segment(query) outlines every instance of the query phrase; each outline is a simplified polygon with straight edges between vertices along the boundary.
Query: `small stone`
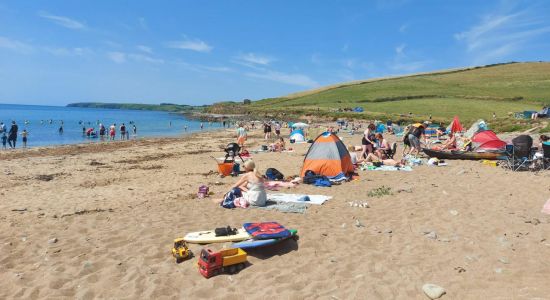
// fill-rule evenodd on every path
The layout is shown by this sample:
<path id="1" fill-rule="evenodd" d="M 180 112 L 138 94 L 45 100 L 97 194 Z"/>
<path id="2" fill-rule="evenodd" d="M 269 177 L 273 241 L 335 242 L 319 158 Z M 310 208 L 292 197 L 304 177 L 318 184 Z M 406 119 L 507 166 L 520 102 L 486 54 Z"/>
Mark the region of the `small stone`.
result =
<path id="1" fill-rule="evenodd" d="M 355 226 L 359 228 L 361 227 L 365 227 L 357 218 L 355 221 Z"/>
<path id="2" fill-rule="evenodd" d="M 387 229 L 385 232 L 385 233 L 390 234 L 393 232 L 391 229 Z"/>
<path id="3" fill-rule="evenodd" d="M 22 236 L 21 241 L 25 242 L 27 239 L 27 237 L 23 237 Z"/>
<path id="4" fill-rule="evenodd" d="M 438 239 L 436 238 L 438 237 L 436 232 L 434 231 L 432 231 L 424 235 L 428 238 L 434 240 Z"/>
<path id="5" fill-rule="evenodd" d="M 445 289 L 437 285 L 428 283 L 429 284 L 424 284 L 422 287 L 423 292 L 431 299 L 437 299 L 444 295 L 446 293 Z"/>
<path id="6" fill-rule="evenodd" d="M 503 271 L 503 269 L 501 268 L 496 268 L 495 271 L 495 273 L 501 274 Z"/>
<path id="7" fill-rule="evenodd" d="M 58 239 L 55 237 L 49 240 L 48 241 L 49 244 L 54 244 L 58 242 Z"/>
<path id="8" fill-rule="evenodd" d="M 509 262 L 508 258 L 504 257 L 498 259 L 499 261 L 500 262 L 504 264 L 509 264 Z"/>
<path id="9" fill-rule="evenodd" d="M 449 213 L 454 216 L 457 216 L 459 214 L 458 211 L 454 210 L 450 210 Z"/>
<path id="10" fill-rule="evenodd" d="M 535 218 L 534 217 L 531 221 L 531 222 L 533 225 L 537 225 L 541 223 L 541 221 L 539 219 Z"/>
<path id="11" fill-rule="evenodd" d="M 341 228 L 346 228 L 346 223 L 343 223 L 341 226 Z"/>
<path id="12" fill-rule="evenodd" d="M 330 258 L 330 262 L 332 263 L 336 263 L 338 261 L 336 259 L 332 258 Z"/>

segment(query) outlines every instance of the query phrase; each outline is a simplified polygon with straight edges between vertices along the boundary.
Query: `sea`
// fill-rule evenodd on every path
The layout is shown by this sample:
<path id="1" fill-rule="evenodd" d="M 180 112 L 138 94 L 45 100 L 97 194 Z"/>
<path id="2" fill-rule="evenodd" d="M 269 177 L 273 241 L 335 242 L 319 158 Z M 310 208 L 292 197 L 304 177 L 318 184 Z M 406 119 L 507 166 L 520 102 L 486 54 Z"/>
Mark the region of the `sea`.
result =
<path id="1" fill-rule="evenodd" d="M 17 149 L 22 146 L 20 133 L 26 129 L 28 133 L 28 140 L 27 147 L 74 144 L 96 142 L 102 142 L 99 137 L 91 138 L 83 134 L 83 129 L 93 128 L 98 131 L 100 122 L 108 129 L 111 124 L 116 124 L 117 132 L 116 140 L 120 140 L 119 127 L 123 122 L 130 131 L 130 139 L 138 139 L 144 137 L 175 137 L 199 131 L 204 131 L 222 128 L 222 123 L 204 122 L 202 130 L 200 126 L 202 122 L 189 119 L 180 114 L 156 111 L 86 108 L 53 106 L 6 104 L 0 104 L 0 122 L 4 123 L 8 132 L 13 120 L 19 126 L 19 135 L 17 141 Z M 137 130 L 137 134 L 133 136 L 132 127 L 135 123 Z M 63 126 L 63 133 L 58 129 Z"/>

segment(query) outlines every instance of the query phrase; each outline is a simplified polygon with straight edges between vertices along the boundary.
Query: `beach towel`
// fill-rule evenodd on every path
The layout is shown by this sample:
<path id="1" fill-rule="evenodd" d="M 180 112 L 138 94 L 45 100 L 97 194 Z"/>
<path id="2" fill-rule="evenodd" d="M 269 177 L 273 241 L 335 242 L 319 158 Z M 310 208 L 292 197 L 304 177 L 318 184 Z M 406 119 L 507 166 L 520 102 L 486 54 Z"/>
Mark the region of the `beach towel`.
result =
<path id="1" fill-rule="evenodd" d="M 282 202 L 291 203 L 301 203 L 301 204 L 305 203 L 310 204 L 321 205 L 328 200 L 332 199 L 332 196 L 320 195 L 314 195 L 296 194 L 274 193 L 268 193 L 267 196 L 268 201 L 272 201 L 280 203 Z M 309 201 L 303 201 L 306 195 L 309 197 Z"/>
<path id="2" fill-rule="evenodd" d="M 249 208 L 257 209 L 270 210 L 274 210 L 279 211 L 285 213 L 299 213 L 303 214 L 307 211 L 308 206 L 307 202 L 301 203 L 281 202 L 269 201 L 268 199 L 265 206 L 261 207 L 255 206 L 250 206 Z"/>
<path id="3" fill-rule="evenodd" d="M 376 171 L 410 171 L 414 170 L 409 166 L 399 167 L 383 165 L 379 167 L 370 166 L 366 168 L 363 168 L 362 166 L 361 170 Z"/>
<path id="4" fill-rule="evenodd" d="M 280 224 L 276 222 L 260 222 L 258 223 L 244 223 L 243 228 L 255 239 L 264 239 L 285 238 L 290 237 L 291 233 L 285 227 Z"/>

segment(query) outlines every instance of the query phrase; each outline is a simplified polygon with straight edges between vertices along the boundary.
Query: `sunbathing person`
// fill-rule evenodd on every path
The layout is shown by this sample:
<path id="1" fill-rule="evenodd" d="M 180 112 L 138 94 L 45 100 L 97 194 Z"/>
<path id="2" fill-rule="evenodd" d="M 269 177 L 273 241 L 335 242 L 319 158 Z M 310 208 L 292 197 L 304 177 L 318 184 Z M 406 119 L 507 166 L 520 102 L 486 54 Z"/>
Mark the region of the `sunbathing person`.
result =
<path id="1" fill-rule="evenodd" d="M 377 141 L 378 146 L 375 151 L 375 153 L 379 158 L 384 159 L 388 158 L 388 151 L 391 151 L 391 146 L 389 142 L 385 139 L 381 133 L 376 133 L 375 137 Z"/>
<path id="2" fill-rule="evenodd" d="M 451 132 L 450 134 L 449 132 L 449 137 L 442 145 L 438 147 L 434 147 L 433 149 L 438 150 L 456 150 L 457 148 L 457 144 L 456 137 L 457 139 L 456 133 Z"/>
<path id="3" fill-rule="evenodd" d="M 370 152 L 365 160 L 365 162 L 373 164 L 378 162 L 383 164 L 381 165 L 385 165 L 397 167 L 403 167 L 403 163 L 395 160 L 393 159 L 381 159 L 377 156 L 371 153 Z"/>
<path id="4" fill-rule="evenodd" d="M 270 145 L 273 152 L 282 152 L 284 149 L 285 151 L 285 142 L 283 138 L 281 136 L 276 142 Z"/>
<path id="5" fill-rule="evenodd" d="M 264 180 L 261 174 L 257 170 L 255 164 L 252 160 L 247 160 L 244 164 L 244 168 L 246 173 L 242 175 L 239 179 L 232 187 L 232 189 L 236 188 L 240 189 L 242 196 L 234 199 L 235 206 L 240 207 L 248 207 L 249 205 L 258 206 L 266 206 L 267 197 L 266 192 L 264 188 Z M 220 200 L 215 200 L 216 203 L 223 203 L 224 199 Z"/>
<path id="6" fill-rule="evenodd" d="M 355 146 L 351 145 L 348 145 L 348 152 L 350 153 L 351 161 L 354 166 L 356 166 L 364 161 L 364 159 L 358 157 L 357 153 L 355 149 Z"/>

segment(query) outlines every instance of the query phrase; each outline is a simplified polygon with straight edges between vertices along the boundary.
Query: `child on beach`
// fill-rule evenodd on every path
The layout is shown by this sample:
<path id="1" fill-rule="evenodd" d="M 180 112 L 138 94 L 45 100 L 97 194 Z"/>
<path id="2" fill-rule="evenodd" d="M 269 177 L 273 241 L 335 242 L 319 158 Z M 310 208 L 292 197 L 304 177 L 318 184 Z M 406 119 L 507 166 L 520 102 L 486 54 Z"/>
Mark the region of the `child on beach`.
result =
<path id="1" fill-rule="evenodd" d="M 2 147 L 3 149 L 7 149 L 7 136 L 5 132 L 3 132 L 2 135 L 1 139 L 2 141 Z"/>
<path id="2" fill-rule="evenodd" d="M 27 146 L 27 139 L 28 133 L 25 128 L 21 133 L 23 145 L 23 148 L 26 148 Z"/>

